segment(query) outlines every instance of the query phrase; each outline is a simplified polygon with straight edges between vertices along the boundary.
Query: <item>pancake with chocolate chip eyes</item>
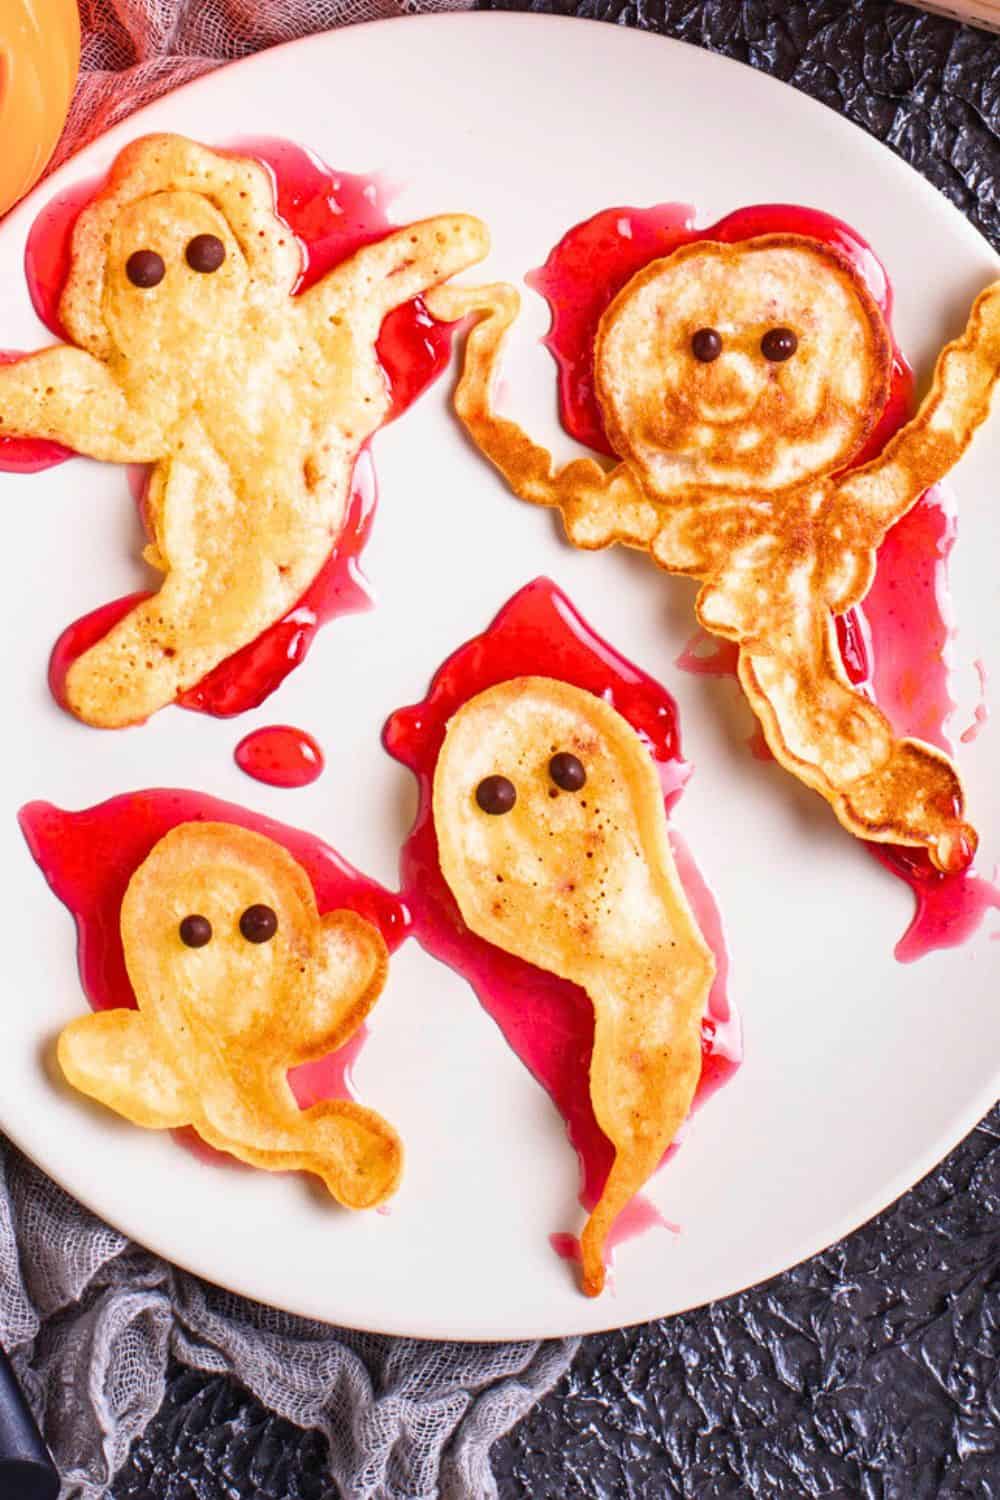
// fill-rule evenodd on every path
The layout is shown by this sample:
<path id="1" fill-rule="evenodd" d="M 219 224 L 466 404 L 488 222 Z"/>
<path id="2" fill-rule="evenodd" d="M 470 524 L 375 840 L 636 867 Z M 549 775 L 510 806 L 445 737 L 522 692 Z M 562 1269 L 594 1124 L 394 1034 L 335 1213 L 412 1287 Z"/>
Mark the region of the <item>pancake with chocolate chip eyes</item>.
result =
<path id="1" fill-rule="evenodd" d="M 0 367 L 0 436 L 43 437 L 104 461 L 151 465 L 141 511 L 150 537 L 143 556 L 164 576 L 156 593 L 144 595 L 68 665 L 59 700 L 82 721 L 107 729 L 138 723 L 205 681 L 214 669 L 262 636 L 296 606 L 338 546 L 348 514 L 355 463 L 370 437 L 390 415 L 393 396 L 377 350 L 383 319 L 487 253 L 486 226 L 465 214 L 444 214 L 392 230 L 352 251 L 301 292 L 302 247 L 278 210 L 273 179 L 261 162 L 217 152 L 178 136 L 154 135 L 132 142 L 117 156 L 106 181 L 76 219 L 60 317 L 70 340 Z"/>
<path id="2" fill-rule="evenodd" d="M 595 346 L 596 389 L 611 445 L 619 456 L 634 463 L 653 492 L 675 494 L 689 486 L 777 490 L 841 467 L 860 449 L 874 427 L 888 397 L 892 355 L 890 338 L 877 305 L 854 269 L 832 249 L 806 237 L 777 235 L 732 244 L 701 242 L 681 248 L 637 273 L 603 314 Z"/>
<path id="3" fill-rule="evenodd" d="M 470 929 L 504 950 L 585 988 L 594 1006 L 596 1032 L 588 1082 L 596 1119 L 615 1148 L 614 1165 L 581 1239 L 584 1289 L 593 1295 L 604 1286 L 604 1240 L 617 1215 L 655 1170 L 689 1110 L 701 1069 L 700 1025 L 715 966 L 678 881 L 669 844 L 662 793 L 652 760 L 635 731 L 612 707 L 589 693 L 554 679 L 532 677 L 502 683 L 468 701 L 451 720 L 435 771 L 433 805 L 442 872 Z"/>
<path id="4" fill-rule="evenodd" d="M 235 825 L 205 822 L 179 825 L 158 842 L 129 882 L 121 910 L 122 946 L 138 1009 L 113 1009 L 78 1018 L 61 1032 L 58 1059 L 68 1081 L 80 1091 L 146 1129 L 192 1126 L 207 1143 L 264 1170 L 313 1172 L 335 1199 L 349 1208 L 369 1207 L 384 1200 L 399 1183 L 403 1150 L 395 1131 L 380 1115 L 350 1100 L 333 1098 L 301 1111 L 286 1076 L 290 1068 L 337 1050 L 357 1031 L 383 989 L 389 961 L 380 931 L 350 909 L 319 915 L 309 875 L 283 847 L 265 837 Z"/>

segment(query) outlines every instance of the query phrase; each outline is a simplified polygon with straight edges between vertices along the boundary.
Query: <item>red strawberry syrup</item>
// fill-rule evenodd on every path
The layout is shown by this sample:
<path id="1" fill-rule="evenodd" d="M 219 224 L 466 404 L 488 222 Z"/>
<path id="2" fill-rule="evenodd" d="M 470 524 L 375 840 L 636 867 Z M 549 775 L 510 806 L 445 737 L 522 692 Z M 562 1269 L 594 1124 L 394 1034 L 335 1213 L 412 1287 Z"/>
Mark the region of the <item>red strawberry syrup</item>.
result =
<path id="1" fill-rule="evenodd" d="M 845 223 L 819 211 L 788 205 L 762 205 L 739 210 L 707 228 L 696 228 L 692 208 L 670 203 L 647 209 L 610 208 L 568 231 L 543 266 L 526 278 L 549 302 L 552 326 L 545 342 L 557 363 L 561 419 L 572 437 L 612 457 L 594 387 L 593 348 L 600 317 L 613 298 L 642 267 L 682 246 L 704 239 L 732 243 L 763 234 L 792 233 L 809 236 L 836 248 L 861 275 L 891 329 L 892 293 L 886 271 L 868 244 Z M 872 693 L 900 734 L 913 734 L 947 750 L 946 722 L 954 706 L 948 691 L 947 648 L 952 637 L 947 582 L 947 558 L 955 538 L 955 520 L 940 490 L 932 490 L 889 532 L 879 552 L 876 577 L 862 607 L 838 619 L 838 635 L 849 678 Z M 933 950 L 960 944 L 976 930 L 987 910 L 1000 906 L 1000 888 L 969 870 L 943 876 L 923 852 L 871 844 L 871 854 L 913 890 L 916 913 L 895 951 L 899 961 L 911 961 Z M 851 467 L 873 458 L 908 418 L 913 406 L 913 374 L 895 343 L 890 396 L 875 431 Z M 734 675 L 737 652 L 731 642 L 713 641 L 699 630 L 676 661 L 683 669 L 706 675 Z M 770 755 L 759 730 L 748 743 L 760 759 Z"/>
<path id="2" fill-rule="evenodd" d="M 288 725 L 264 726 L 241 739 L 234 752 L 234 760 L 245 774 L 267 785 L 284 788 L 298 788 L 313 783 L 322 773 L 325 763 L 321 748 L 315 739 L 303 730 Z"/>
<path id="3" fill-rule="evenodd" d="M 979 700 L 975 707 L 972 720 L 959 737 L 962 744 L 973 742 L 985 726 L 989 718 L 989 709 L 986 699 L 986 693 L 988 682 L 988 673 L 982 660 L 978 658 L 972 663 L 977 674 L 979 686 Z"/>
<path id="4" fill-rule="evenodd" d="M 383 731 L 386 750 L 413 771 L 419 782 L 419 813 L 401 854 L 401 895 L 412 915 L 413 933 L 424 948 L 466 977 L 520 1059 L 552 1097 L 580 1159 L 582 1205 L 589 1210 L 598 1199 L 612 1161 L 613 1149 L 596 1122 L 589 1094 L 589 1069 L 593 1040 L 593 1011 L 583 989 L 536 967 L 479 938 L 467 928 L 441 872 L 432 813 L 432 777 L 448 720 L 464 702 L 488 687 L 520 675 L 544 675 L 572 683 L 610 702 L 638 731 L 656 763 L 668 811 L 679 796 L 690 770 L 681 755 L 676 705 L 664 688 L 620 655 L 588 626 L 559 588 L 542 577 L 515 594 L 484 633 L 459 648 L 436 673 L 427 696 L 417 705 L 395 711 Z M 716 904 L 676 834 L 672 838 L 680 877 L 704 934 L 715 952 L 717 973 L 703 1024 L 703 1064 L 695 1107 L 731 1077 L 741 1058 L 740 1027 L 728 1000 L 728 957 Z M 615 1238 L 621 1238 L 660 1218 L 653 1206 L 638 1198 L 618 1221 Z"/>

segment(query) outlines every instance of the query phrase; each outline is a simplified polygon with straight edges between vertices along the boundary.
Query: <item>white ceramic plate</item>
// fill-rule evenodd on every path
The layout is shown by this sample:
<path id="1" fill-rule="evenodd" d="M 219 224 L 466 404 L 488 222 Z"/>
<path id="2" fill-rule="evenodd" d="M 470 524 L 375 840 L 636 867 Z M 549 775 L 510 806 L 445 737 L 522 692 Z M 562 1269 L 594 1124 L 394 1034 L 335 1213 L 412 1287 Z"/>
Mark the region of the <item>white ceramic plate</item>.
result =
<path id="1" fill-rule="evenodd" d="M 221 1284 L 294 1311 L 377 1331 L 457 1338 L 560 1335 L 669 1314 L 746 1287 L 817 1251 L 874 1214 L 932 1166 L 984 1113 L 998 1092 L 1000 953 L 989 922 L 967 946 L 903 967 L 891 955 L 910 912 L 910 896 L 840 830 L 820 800 L 744 752 L 750 717 L 734 685 L 681 675 L 671 664 L 691 630 L 691 588 L 623 555 L 573 553 L 546 516 L 514 501 L 457 434 L 443 381 L 374 444 L 382 501 L 365 565 L 379 597 L 376 612 L 338 621 L 321 633 L 308 661 L 260 711 L 227 723 L 168 709 L 140 730 L 97 734 L 57 710 L 45 690 L 46 655 L 62 626 L 96 604 L 142 584 L 125 472 L 79 461 L 35 477 L 0 476 L 3 534 L 0 594 L 6 640 L 0 873 L 6 901 L 0 1018 L 0 1123 L 21 1146 L 76 1197 L 151 1248 Z M 378 732 L 390 709 L 421 697 L 431 672 L 526 580 L 549 573 L 600 631 L 677 694 L 694 778 L 675 816 L 721 904 L 733 958 L 732 992 L 745 1017 L 746 1063 L 732 1084 L 706 1106 L 651 1194 L 682 1234 L 650 1233 L 618 1250 L 615 1293 L 588 1302 L 548 1245 L 549 1232 L 579 1226 L 575 1160 L 556 1114 L 459 978 L 408 943 L 398 955 L 355 1077 L 361 1097 L 386 1110 L 408 1145 L 408 1173 L 389 1216 L 331 1213 L 298 1179 L 216 1169 L 80 1100 L 55 1083 L 49 1061 L 56 1031 L 82 1008 L 71 921 L 36 870 L 14 824 L 17 807 L 35 796 L 76 808 L 128 789 L 167 784 L 203 789 L 314 831 L 389 885 L 416 800 L 409 774 L 381 751 Z M 228 68 L 152 106 L 80 154 L 0 227 L 0 345 L 25 349 L 48 340 L 31 313 L 20 264 L 33 215 L 54 191 L 105 167 L 127 139 L 158 128 L 220 142 L 263 130 L 300 140 L 346 171 L 384 170 L 406 186 L 395 207 L 399 219 L 459 208 L 483 216 L 495 236 L 487 275 L 519 280 L 573 223 L 612 203 L 692 202 L 705 223 L 744 203 L 782 201 L 818 206 L 852 222 L 882 254 L 896 286 L 898 337 L 922 374 L 999 263 L 957 212 L 894 157 L 823 107 L 747 68 L 637 31 L 529 16 L 479 14 L 366 26 L 308 40 Z M 1000 663 L 997 561 L 1000 556 L 1000 419 L 954 476 L 963 522 L 952 574 L 962 659 Z M 271 791 L 240 775 L 231 748 L 252 725 L 299 723 L 326 746 L 328 772 L 307 791 Z M 552 363 L 536 341 L 548 321 L 541 300 L 530 294 L 508 374 L 518 412 L 564 454 L 571 447 L 555 425 Z M 994 723 L 960 757 L 988 862 L 1000 847 Z M 956 682 L 961 728 L 976 697 L 970 671 Z"/>

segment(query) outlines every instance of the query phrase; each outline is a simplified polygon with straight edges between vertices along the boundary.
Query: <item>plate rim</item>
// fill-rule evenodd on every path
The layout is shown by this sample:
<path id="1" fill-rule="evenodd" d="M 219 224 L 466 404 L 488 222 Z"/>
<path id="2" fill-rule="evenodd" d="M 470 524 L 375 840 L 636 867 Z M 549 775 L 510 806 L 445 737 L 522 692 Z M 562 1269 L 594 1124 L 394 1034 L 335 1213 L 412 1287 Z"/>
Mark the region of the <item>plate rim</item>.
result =
<path id="1" fill-rule="evenodd" d="M 22 216 L 33 219 L 42 206 L 71 182 L 81 155 L 119 131 L 142 135 L 144 118 L 165 101 L 210 84 L 215 75 L 236 68 L 265 70 L 272 55 L 322 40 L 332 45 L 341 35 L 384 28 L 403 21 L 426 30 L 463 30 L 469 27 L 561 31 L 587 23 L 604 28 L 607 47 L 645 45 L 648 41 L 715 71 L 750 70 L 776 98 L 781 90 L 793 92 L 802 108 L 811 109 L 832 136 L 850 142 L 877 163 L 889 153 L 895 170 L 904 169 L 912 188 L 940 213 L 943 205 L 956 233 L 962 232 L 980 257 L 986 252 L 1000 276 L 1000 256 L 964 214 L 914 167 L 865 130 L 822 101 L 752 65 L 686 41 L 594 18 L 519 12 L 473 10 L 379 18 L 291 39 L 242 58 L 229 60 L 165 93 L 80 145 L 7 214 L 0 224 L 18 229 Z M 674 1317 L 751 1289 L 820 1255 L 891 1207 L 947 1157 L 979 1124 L 1000 1096 L 1000 1058 L 991 1082 L 956 1109 L 947 1129 L 940 1131 L 936 1143 L 917 1153 L 880 1189 L 812 1234 L 801 1235 L 790 1260 L 786 1250 L 776 1259 L 763 1257 L 746 1281 L 707 1300 L 695 1300 L 661 1316 Z M 251 1271 L 247 1277 L 228 1273 L 223 1281 L 198 1263 L 198 1258 L 162 1248 L 161 1236 L 146 1237 L 127 1209 L 107 1215 L 89 1191 L 82 1196 L 47 1159 L 45 1141 L 27 1145 L 18 1129 L 8 1124 L 4 1099 L 0 1097 L 0 1128 L 23 1154 L 87 1211 L 163 1260 L 200 1279 L 259 1304 L 263 1302 Z M 415 1318 L 406 1326 L 395 1320 L 390 1336 L 440 1340 L 458 1343 L 488 1343 L 578 1336 L 635 1326 L 659 1315 L 616 1318 L 611 1297 L 605 1302 L 607 1319 L 579 1324 L 562 1320 L 557 1331 L 515 1327 L 503 1333 L 457 1333 Z M 298 1317 L 332 1325 L 330 1315 L 290 1294 L 287 1299 L 266 1303 Z M 352 1321 L 349 1307 L 336 1323 L 359 1331 L 385 1334 L 387 1330 Z M 580 1312 L 591 1304 L 580 1294 Z"/>

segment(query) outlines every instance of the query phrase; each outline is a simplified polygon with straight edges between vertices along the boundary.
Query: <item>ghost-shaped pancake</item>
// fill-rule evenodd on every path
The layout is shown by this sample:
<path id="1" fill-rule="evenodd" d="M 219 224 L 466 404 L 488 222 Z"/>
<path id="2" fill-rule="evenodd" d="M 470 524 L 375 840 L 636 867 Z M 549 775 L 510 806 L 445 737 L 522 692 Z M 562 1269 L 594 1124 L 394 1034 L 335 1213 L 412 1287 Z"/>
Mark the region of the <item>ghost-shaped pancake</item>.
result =
<path id="1" fill-rule="evenodd" d="M 661 789 L 652 760 L 635 731 L 613 708 L 588 692 L 549 678 L 525 677 L 502 683 L 472 698 L 452 717 L 433 777 L 433 811 L 442 872 L 471 931 L 508 952 L 583 987 L 594 1005 L 595 1034 L 589 1082 L 595 1117 L 616 1151 L 610 1175 L 581 1237 L 584 1289 L 593 1296 L 603 1289 L 605 1239 L 617 1216 L 653 1173 L 689 1111 L 701 1070 L 701 1022 L 714 973 L 714 961 L 692 915 L 673 865 Z"/>
<path id="2" fill-rule="evenodd" d="M 0 433 L 54 439 L 98 460 L 153 465 L 143 513 L 151 538 L 145 556 L 164 575 L 157 593 L 140 603 L 70 666 L 64 700 L 75 715 L 96 726 L 114 727 L 141 721 L 196 683 L 294 607 L 334 549 L 345 520 L 358 452 L 389 414 L 390 394 L 375 348 L 386 315 L 486 254 L 489 235 L 481 221 L 459 213 L 418 221 L 358 250 L 299 296 L 292 295 L 303 266 L 299 243 L 275 211 L 273 186 L 265 168 L 255 161 L 217 153 L 177 135 L 138 139 L 119 153 L 106 183 L 79 217 L 73 233 L 71 267 L 59 310 L 70 341 L 0 368 Z"/>
<path id="3" fill-rule="evenodd" d="M 889 393 L 892 344 L 880 311 L 857 270 L 832 247 L 801 235 L 772 235 L 735 243 L 696 241 L 637 272 L 602 314 L 594 347 L 594 384 L 607 436 L 621 463 L 609 470 L 587 457 L 556 471 L 550 454 L 492 406 L 503 338 L 517 314 L 518 296 L 512 287 L 440 288 L 428 303 L 439 318 L 481 315 L 469 336 L 454 405 L 472 438 L 522 499 L 560 508 L 569 540 L 586 549 L 618 542 L 647 551 L 661 568 L 700 580 L 697 614 L 704 628 L 739 645 L 739 678 L 778 762 L 825 797 L 846 829 L 864 839 L 923 848 L 942 872 L 965 868 L 978 842 L 965 818 L 964 791 L 951 758 L 920 740 L 898 737 L 880 709 L 849 681 L 838 647 L 834 617 L 862 601 L 873 579 L 876 550 L 889 528 L 953 467 L 988 413 L 1000 370 L 1000 281 L 985 290 L 974 304 L 964 333 L 940 355 L 930 391 L 914 418 L 867 465 L 847 467 L 875 429 Z"/>
<path id="4" fill-rule="evenodd" d="M 141 1126 L 156 1129 L 192 1126 L 207 1143 L 259 1168 L 308 1172 L 320 1177 L 335 1200 L 352 1209 L 374 1206 L 394 1192 L 402 1169 L 402 1146 L 393 1128 L 378 1114 L 349 1100 L 327 1100 L 301 1111 L 287 1080 L 288 1069 L 337 1050 L 356 1032 L 382 991 L 388 967 L 388 952 L 379 930 L 349 909 L 319 915 L 310 878 L 285 849 L 268 838 L 232 824 L 202 822 L 179 825 L 161 839 L 133 875 L 123 900 L 120 921 L 125 960 L 138 1008 L 105 1010 L 73 1021 L 59 1036 L 58 1061 L 72 1086 Z"/>

